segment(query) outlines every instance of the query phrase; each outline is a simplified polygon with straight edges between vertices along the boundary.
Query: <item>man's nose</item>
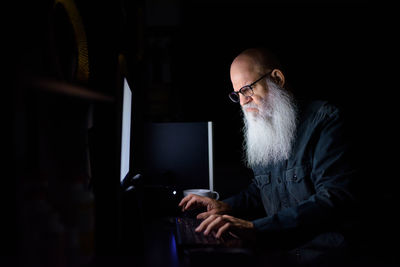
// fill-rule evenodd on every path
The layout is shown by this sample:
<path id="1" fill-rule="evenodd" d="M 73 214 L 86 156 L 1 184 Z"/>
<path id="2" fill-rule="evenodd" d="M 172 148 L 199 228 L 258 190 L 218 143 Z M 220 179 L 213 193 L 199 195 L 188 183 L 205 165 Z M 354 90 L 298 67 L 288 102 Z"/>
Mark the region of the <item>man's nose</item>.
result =
<path id="1" fill-rule="evenodd" d="M 242 106 L 252 101 L 252 98 L 249 96 L 245 96 L 241 94 L 239 94 L 240 100 L 240 105 Z"/>

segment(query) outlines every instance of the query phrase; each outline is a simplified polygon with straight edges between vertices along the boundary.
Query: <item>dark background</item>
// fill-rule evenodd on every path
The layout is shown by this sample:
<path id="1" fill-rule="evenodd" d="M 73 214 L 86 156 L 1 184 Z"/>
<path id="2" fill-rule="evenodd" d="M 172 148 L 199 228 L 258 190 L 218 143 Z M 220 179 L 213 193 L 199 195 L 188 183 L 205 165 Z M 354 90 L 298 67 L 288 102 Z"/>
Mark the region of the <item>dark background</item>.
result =
<path id="1" fill-rule="evenodd" d="M 134 173 L 142 173 L 143 160 L 140 156 L 144 148 L 141 144 L 142 126 L 148 122 L 177 122 L 214 121 L 215 188 L 225 197 L 237 192 L 251 180 L 251 173 L 242 163 L 242 125 L 239 105 L 230 102 L 227 96 L 232 89 L 229 74 L 230 65 L 234 57 L 246 48 L 258 46 L 267 46 L 273 49 L 282 60 L 288 80 L 298 95 L 329 100 L 343 107 L 350 116 L 359 151 L 359 162 L 365 172 L 365 178 L 376 186 L 377 192 L 370 197 L 390 202 L 389 209 L 374 210 L 375 215 L 383 213 L 385 222 L 393 217 L 385 215 L 391 212 L 398 176 L 396 171 L 397 155 L 397 107 L 396 102 L 398 60 L 397 53 L 397 11 L 385 2 L 329 1 L 322 3 L 315 1 L 160 1 L 76 1 L 86 31 L 90 74 L 87 81 L 75 80 L 76 51 L 70 27 L 61 14 L 54 11 L 54 1 L 15 3 L 10 6 L 10 16 L 5 22 L 6 48 L 4 55 L 7 66 L 5 81 L 11 82 L 13 105 L 12 160 L 9 171 L 15 173 L 15 181 L 9 186 L 17 188 L 16 210 L 25 205 L 19 198 L 25 198 L 22 182 L 27 175 L 40 180 L 43 175 L 41 171 L 53 155 L 65 154 L 75 158 L 77 168 L 83 168 L 74 153 L 81 155 L 83 145 L 75 145 L 70 134 L 83 131 L 88 106 L 64 96 L 51 96 L 34 93 L 20 84 L 34 77 L 53 79 L 86 88 L 114 98 L 114 104 L 95 103 L 93 150 L 98 155 L 95 161 L 99 167 L 92 175 L 99 177 L 95 183 L 97 232 L 97 251 L 104 252 L 114 249 L 111 245 L 119 235 L 119 200 L 117 171 L 119 162 L 116 158 L 117 134 L 110 129 L 117 129 L 118 89 L 118 54 L 124 53 L 127 62 L 128 76 L 134 91 Z M 43 139 L 51 147 L 57 147 L 57 142 L 64 143 L 57 152 L 42 151 Z M 28 232 L 26 225 L 17 220 L 20 228 Z M 63 164 L 57 172 L 71 169 Z M 56 131 L 39 130 L 43 125 Z M 52 122 L 58 118 L 61 114 L 62 122 Z M 13 239 L 14 244 L 19 245 L 18 240 Z"/>

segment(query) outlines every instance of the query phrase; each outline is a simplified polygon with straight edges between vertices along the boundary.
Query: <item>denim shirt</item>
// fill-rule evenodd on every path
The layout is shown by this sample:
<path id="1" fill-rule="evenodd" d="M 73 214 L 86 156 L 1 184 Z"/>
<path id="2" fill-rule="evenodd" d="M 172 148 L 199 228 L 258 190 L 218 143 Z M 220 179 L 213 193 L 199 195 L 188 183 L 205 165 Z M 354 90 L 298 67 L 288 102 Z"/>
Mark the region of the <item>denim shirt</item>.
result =
<path id="1" fill-rule="evenodd" d="M 340 225 L 346 224 L 344 210 L 349 209 L 355 202 L 355 197 L 352 191 L 353 183 L 355 179 L 355 168 L 353 164 L 346 133 L 346 128 L 339 109 L 335 106 L 323 101 L 313 101 L 304 106 L 300 112 L 295 141 L 292 147 L 291 155 L 288 160 L 266 166 L 257 166 L 253 168 L 254 178 L 248 188 L 236 195 L 225 200 L 237 214 L 264 209 L 264 215 L 252 221 L 256 230 L 262 234 L 268 233 L 301 232 L 312 232 L 321 233 L 333 231 L 337 231 Z"/>

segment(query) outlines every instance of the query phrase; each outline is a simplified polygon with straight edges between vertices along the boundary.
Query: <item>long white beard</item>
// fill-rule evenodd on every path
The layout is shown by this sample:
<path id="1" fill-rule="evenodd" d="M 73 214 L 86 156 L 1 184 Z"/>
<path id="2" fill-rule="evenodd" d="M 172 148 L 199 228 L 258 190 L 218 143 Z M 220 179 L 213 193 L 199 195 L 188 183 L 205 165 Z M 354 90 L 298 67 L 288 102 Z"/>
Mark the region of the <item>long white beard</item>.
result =
<path id="1" fill-rule="evenodd" d="M 245 137 L 244 144 L 244 148 L 246 152 L 246 162 L 247 166 L 252 167 L 259 165 L 265 166 L 271 163 L 276 163 L 289 158 L 296 130 L 297 110 L 295 103 L 291 95 L 285 90 L 281 88 L 271 81 L 267 80 L 269 90 L 267 96 L 259 106 L 251 102 L 243 107 L 244 121 L 244 133 Z M 246 112 L 244 108 L 253 107 L 258 109 L 259 113 Z"/>

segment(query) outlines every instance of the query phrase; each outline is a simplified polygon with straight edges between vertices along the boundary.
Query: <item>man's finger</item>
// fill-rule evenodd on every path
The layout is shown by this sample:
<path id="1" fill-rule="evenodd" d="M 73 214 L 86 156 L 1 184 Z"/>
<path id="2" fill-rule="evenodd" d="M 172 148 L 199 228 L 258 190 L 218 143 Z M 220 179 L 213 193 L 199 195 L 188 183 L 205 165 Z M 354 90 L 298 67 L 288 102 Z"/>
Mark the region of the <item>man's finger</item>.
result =
<path id="1" fill-rule="evenodd" d="M 182 207 L 182 211 L 185 211 L 188 203 L 189 202 L 190 202 L 195 196 L 191 194 L 187 196 L 182 199 L 178 205 L 178 206 Z"/>
<path id="2" fill-rule="evenodd" d="M 194 196 L 190 194 L 190 195 L 185 196 L 180 202 L 178 205 L 179 206 L 184 206 L 186 203 L 187 202 Z"/>
<path id="3" fill-rule="evenodd" d="M 225 232 L 230 228 L 231 224 L 230 222 L 226 222 L 223 226 L 220 227 L 216 235 L 216 238 L 220 238 L 224 232 Z"/>
<path id="4" fill-rule="evenodd" d="M 223 221 L 222 217 L 219 216 L 214 219 L 214 220 L 210 222 L 204 232 L 205 235 L 208 235 L 214 228 L 218 228 L 219 226 Z"/>
<path id="5" fill-rule="evenodd" d="M 200 232 L 204 230 L 210 222 L 214 220 L 215 219 L 214 216 L 209 216 L 209 217 L 202 221 L 199 226 L 195 229 L 196 232 Z"/>
<path id="6" fill-rule="evenodd" d="M 194 197 L 192 197 L 183 207 L 183 211 L 187 210 L 197 202 L 197 199 Z"/>
<path id="7" fill-rule="evenodd" d="M 188 196 L 187 196 L 183 198 L 178 205 L 179 206 L 183 206 L 188 200 Z"/>

